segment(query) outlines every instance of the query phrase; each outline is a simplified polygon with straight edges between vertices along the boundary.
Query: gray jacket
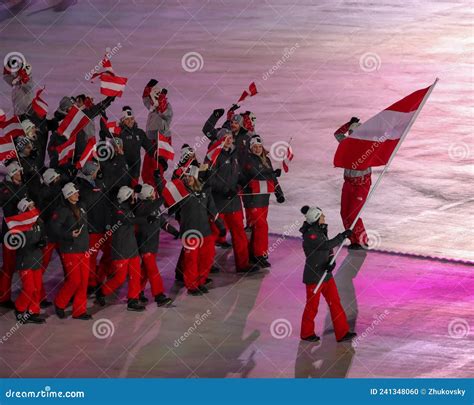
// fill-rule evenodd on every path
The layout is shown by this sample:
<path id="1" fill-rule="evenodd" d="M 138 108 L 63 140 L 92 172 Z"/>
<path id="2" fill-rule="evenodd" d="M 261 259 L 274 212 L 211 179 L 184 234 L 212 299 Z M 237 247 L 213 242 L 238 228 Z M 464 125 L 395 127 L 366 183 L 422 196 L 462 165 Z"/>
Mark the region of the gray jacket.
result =
<path id="1" fill-rule="evenodd" d="M 14 115 L 21 115 L 26 114 L 29 110 L 34 97 L 34 82 L 30 75 L 30 81 L 24 84 L 20 83 L 13 84 L 13 80 L 15 79 L 15 76 L 10 74 L 4 74 L 3 76 L 5 81 L 12 87 L 12 99 L 13 111 Z"/>
<path id="2" fill-rule="evenodd" d="M 170 127 L 173 116 L 173 110 L 171 105 L 168 101 L 167 110 L 163 113 L 159 113 L 156 107 L 153 105 L 149 96 L 143 98 L 143 102 L 145 106 L 149 112 L 146 125 L 146 133 L 148 138 L 152 140 L 156 140 L 158 131 L 162 134 L 168 137 L 171 137 Z"/>

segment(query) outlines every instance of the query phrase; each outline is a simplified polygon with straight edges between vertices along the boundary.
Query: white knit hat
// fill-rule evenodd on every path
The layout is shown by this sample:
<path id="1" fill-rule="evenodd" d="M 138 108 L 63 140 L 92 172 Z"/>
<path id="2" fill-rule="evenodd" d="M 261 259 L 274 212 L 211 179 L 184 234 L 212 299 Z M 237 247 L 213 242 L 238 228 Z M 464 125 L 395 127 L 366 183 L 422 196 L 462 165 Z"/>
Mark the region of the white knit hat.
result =
<path id="1" fill-rule="evenodd" d="M 43 180 L 46 185 L 50 185 L 56 178 L 60 177 L 60 175 L 56 170 L 52 168 L 48 168 L 43 174 L 42 176 Z"/>
<path id="2" fill-rule="evenodd" d="M 254 135 L 256 136 L 252 136 L 252 138 L 250 140 L 250 147 L 254 146 L 255 145 L 263 145 L 263 143 L 261 137 L 258 135 Z"/>
<path id="3" fill-rule="evenodd" d="M 66 183 L 62 188 L 62 193 L 65 199 L 67 199 L 76 193 L 80 192 L 79 191 L 76 187 L 74 183 L 70 182 L 68 183 Z"/>
<path id="4" fill-rule="evenodd" d="M 21 214 L 22 213 L 26 211 L 27 211 L 31 204 L 33 204 L 35 203 L 31 200 L 25 197 L 26 198 L 23 198 L 18 202 L 17 207 Z"/>
<path id="5" fill-rule="evenodd" d="M 6 166 L 7 172 L 7 179 L 10 180 L 11 180 L 12 176 L 19 172 L 22 172 L 22 168 L 18 162 L 16 161 L 12 161 L 11 163 Z"/>
<path id="6" fill-rule="evenodd" d="M 36 127 L 31 120 L 27 119 L 21 121 L 21 125 L 23 129 L 23 130 L 27 136 L 33 131 Z"/>
<path id="7" fill-rule="evenodd" d="M 127 200 L 131 197 L 133 193 L 133 189 L 127 186 L 122 186 L 119 190 L 117 194 L 117 199 L 119 203 L 122 203 Z"/>
<path id="8" fill-rule="evenodd" d="M 144 200 L 148 199 L 152 197 L 154 193 L 154 187 L 148 184 L 143 184 L 140 192 L 138 195 L 139 199 Z"/>
<path id="9" fill-rule="evenodd" d="M 126 106 L 127 107 L 123 107 L 122 111 L 122 115 L 121 119 L 132 118 L 134 117 L 133 111 L 130 107 Z"/>
<path id="10" fill-rule="evenodd" d="M 199 173 L 199 169 L 198 167 L 194 165 L 190 165 L 186 170 L 186 171 L 184 174 L 187 176 L 191 176 L 195 178 L 196 179 L 198 179 Z"/>
<path id="11" fill-rule="evenodd" d="M 314 223 L 320 218 L 323 213 L 323 211 L 318 207 L 314 207 L 304 206 L 301 208 L 301 212 L 305 215 L 306 222 L 310 224 Z"/>

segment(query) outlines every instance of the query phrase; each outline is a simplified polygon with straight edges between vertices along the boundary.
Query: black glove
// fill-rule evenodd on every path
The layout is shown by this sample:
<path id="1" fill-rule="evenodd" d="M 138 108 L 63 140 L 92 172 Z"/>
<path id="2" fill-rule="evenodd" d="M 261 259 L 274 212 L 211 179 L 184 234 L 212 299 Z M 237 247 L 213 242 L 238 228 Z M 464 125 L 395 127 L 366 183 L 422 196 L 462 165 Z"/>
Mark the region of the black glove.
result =
<path id="1" fill-rule="evenodd" d="M 52 132 L 57 130 L 59 126 L 58 120 L 56 119 L 51 119 L 47 120 L 47 129 Z"/>
<path id="2" fill-rule="evenodd" d="M 168 92 L 169 91 L 165 88 L 162 88 L 161 91 L 162 94 L 166 95 Z"/>
<path id="3" fill-rule="evenodd" d="M 158 217 L 154 215 L 148 215 L 147 218 L 146 217 L 148 223 L 151 224 L 157 221 L 158 219 Z"/>
<path id="4" fill-rule="evenodd" d="M 134 186 L 133 191 L 136 193 L 140 193 L 142 189 L 142 185 L 140 184 L 138 184 Z"/>
<path id="5" fill-rule="evenodd" d="M 41 239 L 41 240 L 37 242 L 36 246 L 41 249 L 47 246 L 47 241 L 45 239 Z"/>
<path id="6" fill-rule="evenodd" d="M 330 264 L 331 260 L 331 257 L 327 264 L 325 270 L 330 273 L 331 272 L 333 271 L 336 265 L 336 264 L 335 260 L 332 264 Z"/>
<path id="7" fill-rule="evenodd" d="M 217 218 L 219 219 L 215 220 L 215 224 L 219 231 L 219 236 L 222 237 L 226 236 L 227 231 L 224 223 L 222 219 L 221 218 Z"/>
<path id="8" fill-rule="evenodd" d="M 234 111 L 238 109 L 239 107 L 240 109 L 240 106 L 236 104 L 233 104 L 229 110 L 230 111 Z"/>
<path id="9" fill-rule="evenodd" d="M 345 238 L 343 239 L 349 238 L 353 233 L 354 232 L 350 229 L 348 229 L 346 230 L 339 235 L 341 235 Z"/>
<path id="10" fill-rule="evenodd" d="M 349 120 L 349 124 L 352 124 L 360 121 L 360 119 L 356 117 L 352 117 L 350 121 Z"/>
<path id="11" fill-rule="evenodd" d="M 281 203 L 280 204 L 285 202 L 285 198 L 284 195 L 280 194 L 282 195 L 278 195 L 276 198 L 277 203 Z"/>
<path id="12" fill-rule="evenodd" d="M 163 227 L 164 230 L 170 234 L 174 236 L 174 239 L 178 239 L 179 237 L 179 231 L 173 226 L 170 223 L 166 222 Z"/>
<path id="13" fill-rule="evenodd" d="M 150 79 L 146 86 L 147 87 L 151 87 L 155 86 L 158 82 L 158 81 L 154 79 Z"/>
<path id="14" fill-rule="evenodd" d="M 213 115 L 218 118 L 222 117 L 225 113 L 225 110 L 223 109 L 216 109 L 213 111 Z"/>
<path id="15" fill-rule="evenodd" d="M 274 169 L 273 173 L 275 176 L 276 177 L 280 177 L 282 172 L 281 173 L 281 169 L 279 168 L 275 170 Z"/>
<path id="16" fill-rule="evenodd" d="M 159 157 L 158 160 L 159 165 L 162 167 L 163 167 L 163 172 L 167 171 L 168 167 L 168 163 L 167 163 L 166 159 L 162 158 L 164 157 Z"/>

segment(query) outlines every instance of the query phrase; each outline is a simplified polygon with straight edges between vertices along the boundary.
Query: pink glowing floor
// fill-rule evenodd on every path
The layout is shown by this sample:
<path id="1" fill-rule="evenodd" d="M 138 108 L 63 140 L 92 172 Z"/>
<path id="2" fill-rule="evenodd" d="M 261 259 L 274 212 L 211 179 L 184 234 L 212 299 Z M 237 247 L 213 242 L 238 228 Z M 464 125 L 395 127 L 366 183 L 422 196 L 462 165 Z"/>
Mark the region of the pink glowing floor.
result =
<path id="1" fill-rule="evenodd" d="M 354 345 L 336 343 L 327 314 L 327 305 L 322 301 L 317 319 L 316 332 L 323 337 L 320 345 L 299 341 L 299 324 L 304 301 L 304 286 L 301 282 L 303 259 L 299 241 L 295 239 L 278 240 L 272 236 L 271 243 L 279 243 L 271 256 L 272 270 L 250 277 L 238 277 L 232 271 L 233 255 L 219 250 L 219 263 L 224 269 L 224 273 L 213 275 L 216 287 L 204 297 L 189 297 L 181 285 L 174 284 L 174 267 L 181 243 L 164 236 L 158 263 L 164 277 L 166 289 L 175 300 L 174 308 L 164 309 L 149 304 L 145 313 L 127 312 L 125 308 L 126 288 L 104 309 L 88 303 L 95 320 L 87 322 L 68 319 L 60 320 L 48 309 L 49 318 L 46 325 L 26 325 L 16 329 L 13 313 L 3 311 L 0 320 L 1 349 L 0 354 L 0 377 L 202 377 L 290 377 L 471 377 L 474 373 L 473 314 L 474 280 L 471 266 L 373 252 L 349 254 L 344 250 L 335 276 L 342 302 L 351 325 L 360 336 Z M 63 274 L 57 259 L 48 272 L 48 288 L 51 298 Z"/>

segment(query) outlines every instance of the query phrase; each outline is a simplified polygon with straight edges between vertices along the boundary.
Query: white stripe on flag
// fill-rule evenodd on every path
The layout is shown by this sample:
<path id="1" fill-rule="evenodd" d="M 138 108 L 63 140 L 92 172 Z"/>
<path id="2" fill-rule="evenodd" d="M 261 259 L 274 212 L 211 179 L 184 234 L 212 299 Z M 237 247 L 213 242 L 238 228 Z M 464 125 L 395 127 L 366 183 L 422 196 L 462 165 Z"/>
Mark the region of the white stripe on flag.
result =
<path id="1" fill-rule="evenodd" d="M 173 198 L 174 202 L 172 203 L 174 204 L 178 202 L 183 198 L 181 194 L 176 186 L 173 182 L 169 182 L 167 185 L 168 190 Z"/>
<path id="2" fill-rule="evenodd" d="M 81 120 L 84 116 L 84 114 L 79 110 L 74 116 L 70 123 L 69 124 L 65 129 L 63 135 L 64 135 L 68 138 L 69 138 L 79 124 Z"/>
<path id="3" fill-rule="evenodd" d="M 32 217 L 32 218 L 19 221 L 8 221 L 7 224 L 9 229 L 20 226 L 28 225 L 36 222 L 38 218 L 38 216 L 34 216 L 36 217 Z"/>

